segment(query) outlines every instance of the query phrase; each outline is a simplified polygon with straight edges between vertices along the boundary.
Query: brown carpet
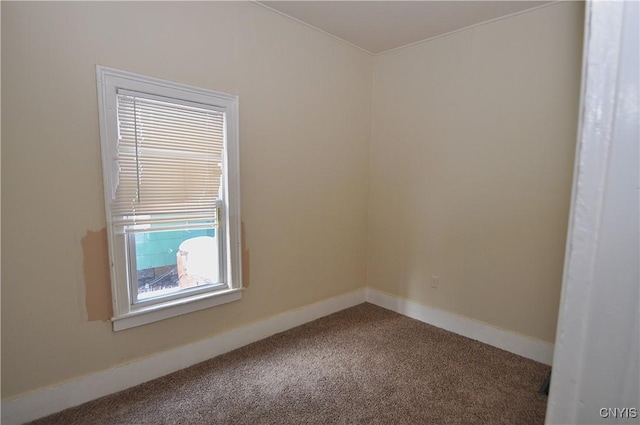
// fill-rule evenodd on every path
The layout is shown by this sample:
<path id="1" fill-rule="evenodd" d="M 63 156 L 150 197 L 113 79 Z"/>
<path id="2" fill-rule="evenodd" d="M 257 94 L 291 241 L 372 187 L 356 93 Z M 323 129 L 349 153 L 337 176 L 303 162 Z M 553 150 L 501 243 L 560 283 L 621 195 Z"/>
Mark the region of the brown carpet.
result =
<path id="1" fill-rule="evenodd" d="M 181 371 L 34 422 L 34 424 L 155 424 L 400 424 L 544 424 L 546 397 L 536 392 L 549 371 L 549 367 L 501 350 L 394 313 L 370 304 L 357 306 L 273 336 Z"/>

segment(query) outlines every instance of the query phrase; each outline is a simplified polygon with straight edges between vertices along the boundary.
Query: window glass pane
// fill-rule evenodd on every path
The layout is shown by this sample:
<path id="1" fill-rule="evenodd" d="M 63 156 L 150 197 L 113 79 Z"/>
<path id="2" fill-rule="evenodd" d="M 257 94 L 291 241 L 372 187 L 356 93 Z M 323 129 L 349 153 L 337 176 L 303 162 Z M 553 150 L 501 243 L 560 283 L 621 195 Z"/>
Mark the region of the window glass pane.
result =
<path id="1" fill-rule="evenodd" d="M 131 251 L 135 258 L 136 272 L 131 274 L 137 277 L 137 281 L 133 286 L 132 290 L 137 292 L 137 301 L 143 301 L 157 297 L 170 295 L 185 290 L 210 285 L 218 284 L 220 280 L 218 242 L 215 228 L 196 228 L 195 229 L 161 230 L 133 233 L 129 239 L 133 245 Z"/>

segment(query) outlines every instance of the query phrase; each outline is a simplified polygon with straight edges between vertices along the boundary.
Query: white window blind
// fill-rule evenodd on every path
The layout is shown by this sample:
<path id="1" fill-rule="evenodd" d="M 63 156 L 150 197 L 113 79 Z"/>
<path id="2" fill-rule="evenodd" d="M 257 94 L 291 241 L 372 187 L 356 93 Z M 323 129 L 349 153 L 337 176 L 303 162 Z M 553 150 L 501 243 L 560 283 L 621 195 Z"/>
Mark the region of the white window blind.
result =
<path id="1" fill-rule="evenodd" d="M 216 220 L 216 204 L 221 186 L 223 154 L 225 138 L 225 113 L 209 106 L 118 89 L 117 98 L 118 141 L 117 151 L 115 192 L 111 205 L 112 223 L 122 231 L 131 231 L 142 225 L 187 221 L 210 227 Z"/>

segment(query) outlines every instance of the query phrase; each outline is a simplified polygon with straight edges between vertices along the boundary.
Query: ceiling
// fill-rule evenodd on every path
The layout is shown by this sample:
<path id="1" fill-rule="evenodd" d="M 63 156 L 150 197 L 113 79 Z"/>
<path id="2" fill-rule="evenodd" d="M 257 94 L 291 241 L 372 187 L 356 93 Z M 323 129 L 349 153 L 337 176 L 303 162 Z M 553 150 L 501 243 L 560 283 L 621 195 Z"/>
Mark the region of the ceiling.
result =
<path id="1" fill-rule="evenodd" d="M 279 13 L 295 19 L 374 54 L 386 51 L 509 15 L 546 4 L 551 1 L 260 1 L 259 3 Z"/>

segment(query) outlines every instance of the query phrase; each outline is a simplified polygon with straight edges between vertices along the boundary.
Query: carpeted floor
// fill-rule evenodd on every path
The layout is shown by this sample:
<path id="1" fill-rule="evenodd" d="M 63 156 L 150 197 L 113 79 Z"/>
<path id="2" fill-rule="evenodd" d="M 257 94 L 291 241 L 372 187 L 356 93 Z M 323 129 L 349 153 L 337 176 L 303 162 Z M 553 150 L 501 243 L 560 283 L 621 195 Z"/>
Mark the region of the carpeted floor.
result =
<path id="1" fill-rule="evenodd" d="M 39 420 L 33 424 L 118 424 L 127 425 L 150 424 L 282 424 L 506 424 L 531 425 L 544 423 L 546 398 L 537 392 L 549 371 L 549 367 L 464 337 L 419 322 L 370 304 L 357 306 L 276 335 L 186 369 L 127 390 Z"/>

